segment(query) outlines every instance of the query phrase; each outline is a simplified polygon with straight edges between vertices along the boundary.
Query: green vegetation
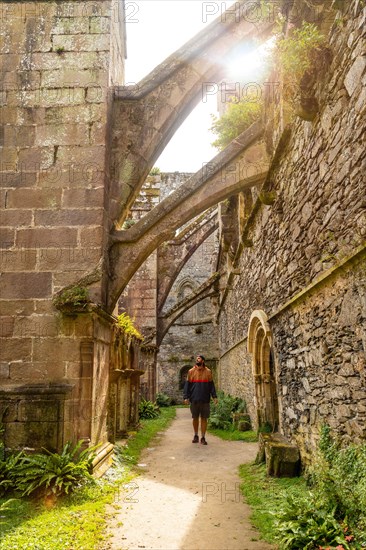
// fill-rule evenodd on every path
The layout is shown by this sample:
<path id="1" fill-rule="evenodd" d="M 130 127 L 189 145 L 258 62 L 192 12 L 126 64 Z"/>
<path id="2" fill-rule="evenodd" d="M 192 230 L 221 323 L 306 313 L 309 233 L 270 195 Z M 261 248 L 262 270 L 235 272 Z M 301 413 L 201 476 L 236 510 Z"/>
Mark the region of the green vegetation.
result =
<path id="1" fill-rule="evenodd" d="M 128 314 L 124 312 L 124 313 L 120 314 L 117 319 L 117 325 L 123 329 L 125 333 L 134 337 L 140 340 L 143 340 L 143 336 L 141 334 L 136 328 L 133 323 L 133 321 Z"/>
<path id="2" fill-rule="evenodd" d="M 278 40 L 276 46 L 276 56 L 280 65 L 287 77 L 299 81 L 303 75 L 305 71 L 311 68 L 314 58 L 314 52 L 324 46 L 325 42 L 325 37 L 319 31 L 316 25 L 304 21 L 301 27 L 293 30 L 290 36 Z"/>
<path id="3" fill-rule="evenodd" d="M 275 527 L 274 529 L 275 519 L 274 513 L 284 503 L 287 495 L 296 494 L 306 491 L 306 481 L 302 478 L 274 478 L 266 476 L 266 472 L 265 465 L 247 464 L 240 466 L 239 472 L 242 480 L 241 489 L 247 503 L 251 506 L 252 510 L 251 520 L 253 524 L 260 532 L 262 538 L 267 541 L 272 543 L 276 541 Z"/>
<path id="4" fill-rule="evenodd" d="M 260 117 L 263 107 L 263 101 L 253 98 L 246 98 L 239 101 L 233 101 L 229 106 L 226 113 L 224 113 L 220 118 L 213 116 L 213 123 L 211 129 L 212 132 L 217 135 L 217 139 L 211 144 L 221 150 L 222 150 L 236 137 L 250 126 Z"/>
<path id="5" fill-rule="evenodd" d="M 158 407 L 167 407 L 172 405 L 172 400 L 167 394 L 163 393 L 157 393 L 156 398 L 156 403 Z"/>
<path id="6" fill-rule="evenodd" d="M 274 52 L 274 59 L 282 70 L 285 95 L 287 100 L 293 98 L 299 88 L 302 78 L 308 71 L 312 69 L 316 60 L 322 53 L 325 47 L 325 38 L 320 32 L 316 25 L 307 22 L 303 22 L 301 27 L 293 30 L 290 36 L 278 40 Z"/>
<path id="7" fill-rule="evenodd" d="M 75 286 L 64 290 L 60 293 L 56 295 L 53 301 L 56 308 L 69 307 L 80 307 L 85 308 L 90 301 L 88 289 L 85 287 L 79 286 Z"/>
<path id="8" fill-rule="evenodd" d="M 250 430 L 244 432 L 236 429 L 232 426 L 229 430 L 220 429 L 216 429 L 209 427 L 209 432 L 219 437 L 224 440 L 237 441 L 254 442 L 258 441 L 258 437 L 256 432 Z"/>
<path id="9" fill-rule="evenodd" d="M 37 454 L 21 457 L 14 472 L 15 476 L 16 490 L 19 490 L 24 497 L 35 493 L 40 494 L 60 496 L 64 494 L 67 494 L 87 481 L 94 481 L 91 475 L 92 467 L 92 463 L 95 456 L 95 447 L 79 450 L 84 441 L 80 440 L 74 448 L 69 441 L 63 449 L 61 454 L 53 453 L 45 450 L 45 454 Z"/>
<path id="10" fill-rule="evenodd" d="M 134 225 L 135 225 L 136 221 L 137 220 L 131 219 L 126 219 L 122 225 L 121 229 L 123 230 L 127 230 L 128 229 Z"/>
<path id="11" fill-rule="evenodd" d="M 161 170 L 157 167 L 154 167 L 150 170 L 149 175 L 150 176 L 156 176 L 161 174 Z"/>
<path id="12" fill-rule="evenodd" d="M 331 437 L 329 427 L 323 427 L 321 434 L 319 449 L 313 464 L 307 471 L 305 477 L 284 479 L 267 478 L 264 465 L 243 465 L 240 469 L 240 474 L 243 480 L 242 491 L 253 511 L 252 522 L 260 531 L 263 538 L 269 542 L 276 542 L 280 549 L 299 550 L 362 550 L 366 549 L 366 444 L 349 446 L 342 448 L 339 441 Z"/>
<path id="13" fill-rule="evenodd" d="M 146 400 L 142 397 L 141 400 L 139 404 L 139 419 L 150 419 L 155 418 L 159 416 L 160 412 L 159 408 L 157 404 L 151 401 Z"/>
<path id="14" fill-rule="evenodd" d="M 147 446 L 156 433 L 166 428 L 175 415 L 175 408 L 165 408 L 157 419 L 144 421 L 141 425 L 141 430 L 130 437 L 126 446 L 117 446 L 119 459 L 104 477 L 92 483 L 88 483 L 71 494 L 54 501 L 29 499 L 29 498 L 0 500 L 0 509 L 2 518 L 0 546 L 2 550 L 97 550 L 105 539 L 104 530 L 106 522 L 106 504 L 112 505 L 116 498 L 118 491 L 131 481 L 134 474 L 131 464 L 137 464 L 141 450 Z"/>
<path id="15" fill-rule="evenodd" d="M 240 398 L 234 397 L 219 390 L 218 395 L 218 400 L 217 404 L 211 404 L 211 412 L 209 420 L 209 426 L 214 429 L 229 430 L 234 427 L 234 413 L 246 413 L 247 411 L 245 401 Z"/>
<path id="16" fill-rule="evenodd" d="M 81 450 L 82 440 L 73 448 L 70 442 L 65 445 L 61 453 L 52 453 L 46 450 L 43 454 L 39 453 L 30 455 L 20 452 L 5 459 L 0 462 L 0 494 L 3 495 L 10 491 L 26 496 L 35 494 L 45 496 L 52 494 L 56 496 L 67 494 L 84 483 L 93 479 L 90 473 L 95 455 L 95 447 Z"/>

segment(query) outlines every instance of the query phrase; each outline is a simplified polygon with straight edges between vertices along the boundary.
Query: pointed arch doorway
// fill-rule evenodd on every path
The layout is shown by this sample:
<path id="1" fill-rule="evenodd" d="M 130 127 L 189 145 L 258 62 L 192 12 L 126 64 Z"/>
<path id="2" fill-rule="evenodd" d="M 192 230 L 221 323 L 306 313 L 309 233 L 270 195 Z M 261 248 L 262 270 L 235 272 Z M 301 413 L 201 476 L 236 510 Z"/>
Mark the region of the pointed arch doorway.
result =
<path id="1" fill-rule="evenodd" d="M 263 310 L 255 310 L 252 314 L 250 319 L 248 333 L 248 351 L 252 356 L 252 369 L 255 385 L 255 393 L 258 427 L 267 425 L 271 427 L 272 431 L 278 431 L 279 427 L 279 410 L 276 379 L 275 374 L 275 366 L 272 342 L 272 333 L 269 325 L 267 316 Z"/>

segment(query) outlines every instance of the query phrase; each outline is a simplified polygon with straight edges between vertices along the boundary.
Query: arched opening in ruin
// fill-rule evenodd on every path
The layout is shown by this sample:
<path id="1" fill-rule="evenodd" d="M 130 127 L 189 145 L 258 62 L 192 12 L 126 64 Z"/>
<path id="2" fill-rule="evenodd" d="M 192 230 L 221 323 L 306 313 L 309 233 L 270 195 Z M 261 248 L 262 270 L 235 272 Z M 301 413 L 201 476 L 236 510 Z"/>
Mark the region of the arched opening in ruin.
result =
<path id="1" fill-rule="evenodd" d="M 184 386 L 187 376 L 189 369 L 190 371 L 191 365 L 185 365 L 180 369 L 179 376 L 179 390 L 183 390 Z"/>
<path id="2" fill-rule="evenodd" d="M 279 414 L 275 367 L 272 342 L 272 333 L 269 325 L 267 316 L 263 310 L 257 310 L 252 313 L 250 320 L 248 334 L 248 351 L 252 356 L 252 369 L 255 386 L 255 399 L 257 414 L 258 427 L 270 427 L 272 431 L 277 431 L 279 426 Z"/>

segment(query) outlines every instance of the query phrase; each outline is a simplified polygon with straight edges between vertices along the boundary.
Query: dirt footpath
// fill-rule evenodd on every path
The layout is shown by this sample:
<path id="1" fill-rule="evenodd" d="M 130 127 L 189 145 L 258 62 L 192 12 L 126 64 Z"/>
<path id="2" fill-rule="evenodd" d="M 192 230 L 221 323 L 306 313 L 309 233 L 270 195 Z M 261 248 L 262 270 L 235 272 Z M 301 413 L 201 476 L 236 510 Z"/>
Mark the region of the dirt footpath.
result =
<path id="1" fill-rule="evenodd" d="M 154 443 L 154 447 L 145 450 L 140 461 L 140 474 L 121 496 L 119 503 L 121 507 L 111 522 L 109 532 L 112 536 L 107 547 L 114 550 L 269 550 L 275 548 L 259 540 L 259 535 L 252 527 L 249 520 L 250 509 L 244 502 L 239 490 L 238 466 L 255 458 L 257 447 L 256 443 L 232 442 L 222 440 L 209 434 L 207 436 L 208 445 L 192 444 L 192 429 L 189 408 L 177 409 L 177 417 L 165 433 Z"/>

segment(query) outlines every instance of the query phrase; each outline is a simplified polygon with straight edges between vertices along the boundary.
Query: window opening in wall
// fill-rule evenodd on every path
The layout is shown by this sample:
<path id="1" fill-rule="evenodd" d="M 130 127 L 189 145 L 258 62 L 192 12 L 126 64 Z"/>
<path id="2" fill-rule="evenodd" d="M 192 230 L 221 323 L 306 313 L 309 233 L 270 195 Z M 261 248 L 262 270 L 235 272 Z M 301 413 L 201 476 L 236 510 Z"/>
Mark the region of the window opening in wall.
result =
<path id="1" fill-rule="evenodd" d="M 191 365 L 186 365 L 181 368 L 179 376 L 179 390 L 183 390 L 185 382 L 187 378 L 188 373 L 189 369 L 190 371 Z"/>

